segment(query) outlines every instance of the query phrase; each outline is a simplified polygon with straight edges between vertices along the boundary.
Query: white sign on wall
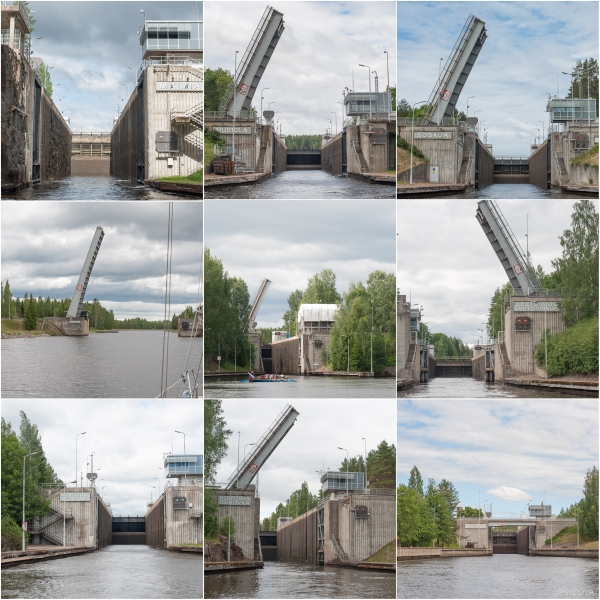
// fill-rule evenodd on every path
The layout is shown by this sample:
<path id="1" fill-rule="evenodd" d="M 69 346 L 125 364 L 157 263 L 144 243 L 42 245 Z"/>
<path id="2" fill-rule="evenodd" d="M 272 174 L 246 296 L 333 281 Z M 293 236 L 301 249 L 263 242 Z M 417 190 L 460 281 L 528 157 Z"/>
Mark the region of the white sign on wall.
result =
<path id="1" fill-rule="evenodd" d="M 192 82 L 188 81 L 184 82 L 178 82 L 172 81 L 170 82 L 156 82 L 156 91 L 181 91 L 202 92 L 202 82 Z"/>
<path id="2" fill-rule="evenodd" d="M 250 496 L 218 496 L 218 505 L 239 506 L 251 506 L 251 500 L 252 500 Z"/>
<path id="3" fill-rule="evenodd" d="M 514 312 L 557 312 L 560 310 L 557 302 L 549 301 L 530 302 L 516 301 L 514 304 Z"/>
<path id="4" fill-rule="evenodd" d="M 415 139 L 441 139 L 445 140 L 453 138 L 453 131 L 433 131 L 429 132 L 425 131 L 418 131 L 414 133 Z"/>
<path id="5" fill-rule="evenodd" d="M 225 134 L 252 134 L 252 127 L 241 127 L 221 126 L 217 126 L 212 128 L 220 133 Z"/>
<path id="6" fill-rule="evenodd" d="M 465 528 L 474 529 L 485 529 L 487 528 L 487 524 L 465 524 L 464 526 Z"/>
<path id="7" fill-rule="evenodd" d="M 90 492 L 64 492 L 60 494 L 60 502 L 87 502 L 91 501 Z"/>

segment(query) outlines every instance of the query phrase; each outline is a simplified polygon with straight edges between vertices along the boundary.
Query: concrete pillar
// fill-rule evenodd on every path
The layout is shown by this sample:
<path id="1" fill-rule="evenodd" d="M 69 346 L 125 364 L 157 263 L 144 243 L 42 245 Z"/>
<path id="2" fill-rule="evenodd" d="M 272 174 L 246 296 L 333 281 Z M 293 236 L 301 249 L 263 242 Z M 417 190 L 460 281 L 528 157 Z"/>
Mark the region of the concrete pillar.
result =
<path id="1" fill-rule="evenodd" d="M 13 49 L 14 51 L 14 46 L 15 24 L 15 17 L 11 15 L 10 19 L 9 32 L 9 47 Z"/>

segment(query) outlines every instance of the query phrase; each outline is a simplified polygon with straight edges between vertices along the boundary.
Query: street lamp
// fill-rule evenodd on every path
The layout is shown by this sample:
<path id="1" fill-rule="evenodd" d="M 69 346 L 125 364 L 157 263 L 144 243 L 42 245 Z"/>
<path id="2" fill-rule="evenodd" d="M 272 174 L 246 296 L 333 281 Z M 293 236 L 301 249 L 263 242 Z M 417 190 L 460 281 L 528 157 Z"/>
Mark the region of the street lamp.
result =
<path id="1" fill-rule="evenodd" d="M 472 96 L 467 98 L 467 115 L 466 115 L 468 119 L 468 115 L 469 105 L 468 103 L 469 99 L 473 98 L 476 96 Z"/>
<path id="2" fill-rule="evenodd" d="M 75 482 L 77 488 L 77 439 L 79 435 L 84 435 L 88 432 L 84 432 L 76 434 L 76 473 Z"/>
<path id="3" fill-rule="evenodd" d="M 358 65 L 369 69 L 369 118 L 373 117 L 372 116 L 372 112 L 371 91 L 371 71 L 370 66 L 361 64 Z"/>
<path id="4" fill-rule="evenodd" d="M 23 457 L 23 500 L 22 523 L 22 551 L 25 552 L 25 531 L 24 527 L 25 521 L 25 458 L 38 454 L 38 452 L 34 452 L 27 455 Z"/>
<path id="5" fill-rule="evenodd" d="M 349 336 L 345 336 L 343 335 L 341 336 L 347 338 L 347 372 L 350 373 L 349 366 Z"/>
<path id="6" fill-rule="evenodd" d="M 186 456 L 186 450 L 185 437 L 185 433 L 180 431 L 175 430 L 175 432 L 183 435 L 184 437 L 184 456 Z M 185 483 L 187 486 L 187 468 L 185 468 L 184 471 L 185 471 L 184 474 Z"/>
<path id="7" fill-rule="evenodd" d="M 338 102 L 342 107 L 342 111 L 343 117 L 345 120 L 345 112 L 343 102 L 339 102 L 338 100 L 337 104 Z"/>
<path id="8" fill-rule="evenodd" d="M 267 90 L 271 88 L 263 88 L 261 91 L 261 113 L 260 117 L 261 121 L 261 126 L 263 122 L 263 117 L 262 102 L 264 98 L 263 93 L 266 89 Z"/>
<path id="9" fill-rule="evenodd" d="M 232 159 L 234 163 L 234 173 L 235 171 L 235 113 L 236 103 L 237 81 L 237 55 L 240 51 L 235 51 L 234 60 L 234 74 L 233 78 L 234 88 L 233 116 L 232 142 Z M 220 369 L 220 362 L 219 367 Z"/>
<path id="10" fill-rule="evenodd" d="M 348 454 L 348 450 L 340 447 L 337 448 L 347 452 L 347 459 L 346 468 L 347 466 L 346 473 L 346 492 L 348 496 L 348 469 L 349 461 Z"/>
<path id="11" fill-rule="evenodd" d="M 336 132 L 336 136 L 338 131 L 337 128 L 337 113 L 333 111 L 331 111 L 331 114 L 334 114 L 335 116 Z"/>
<path id="12" fill-rule="evenodd" d="M 415 108 L 417 104 L 423 104 L 428 101 L 419 101 L 413 105 L 413 112 L 411 128 L 411 137 L 410 160 L 410 186 L 413 182 L 412 172 L 413 166 L 413 159 L 414 137 L 414 116 Z"/>
<path id="13" fill-rule="evenodd" d="M 246 444 L 244 447 L 244 460 L 245 462 L 246 454 L 246 448 L 249 446 L 253 446 L 256 444 L 254 443 L 249 443 L 251 444 Z"/>
<path id="14" fill-rule="evenodd" d="M 542 123 L 542 138 L 545 139 L 545 134 L 544 121 L 537 121 L 541 123 Z"/>
<path id="15" fill-rule="evenodd" d="M 219 372 L 221 372 L 221 360 L 220 341 L 220 336 L 225 334 L 227 332 L 222 332 L 218 334 L 218 360 Z"/>
<path id="16" fill-rule="evenodd" d="M 439 115 L 439 102 L 440 98 L 436 98 L 437 108 L 437 117 L 438 125 L 441 125 Z M 439 71 L 438 78 L 438 82 L 440 82 L 441 78 L 441 66 L 444 59 L 440 57 Z"/>
<path id="17" fill-rule="evenodd" d="M 386 54 L 386 59 L 387 79 L 387 86 L 386 91 L 390 92 L 389 77 L 389 54 L 387 50 L 382 51 Z"/>
<path id="18" fill-rule="evenodd" d="M 365 474 L 365 490 L 368 489 L 367 472 L 367 461 L 366 442 L 366 438 L 361 438 L 364 440 L 365 456 L 364 454 Z"/>

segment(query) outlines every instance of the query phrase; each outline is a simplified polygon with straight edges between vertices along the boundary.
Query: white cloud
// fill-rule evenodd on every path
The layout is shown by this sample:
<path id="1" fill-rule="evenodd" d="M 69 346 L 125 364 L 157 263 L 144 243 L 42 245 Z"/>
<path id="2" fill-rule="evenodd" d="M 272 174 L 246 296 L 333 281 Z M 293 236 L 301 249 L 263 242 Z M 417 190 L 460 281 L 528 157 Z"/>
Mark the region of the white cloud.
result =
<path id="1" fill-rule="evenodd" d="M 515 488 L 507 486 L 501 486 L 499 487 L 488 490 L 488 493 L 504 500 L 513 501 L 528 501 L 533 500 L 533 497 L 525 491 Z"/>

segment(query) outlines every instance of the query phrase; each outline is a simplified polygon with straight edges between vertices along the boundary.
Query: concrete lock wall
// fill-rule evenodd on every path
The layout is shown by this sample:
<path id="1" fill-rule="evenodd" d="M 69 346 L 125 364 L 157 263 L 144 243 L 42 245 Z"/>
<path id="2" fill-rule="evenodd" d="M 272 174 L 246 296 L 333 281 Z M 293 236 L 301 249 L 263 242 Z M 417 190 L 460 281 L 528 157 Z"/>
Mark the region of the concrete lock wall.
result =
<path id="1" fill-rule="evenodd" d="M 343 150 L 342 146 L 343 142 L 343 131 L 332 138 L 325 144 L 321 148 L 321 169 L 336 175 L 342 175 L 343 171 Z"/>
<path id="2" fill-rule="evenodd" d="M 99 549 L 108 546 L 112 544 L 112 514 L 100 495 L 98 495 L 98 537 L 97 548 Z"/>
<path id="3" fill-rule="evenodd" d="M 202 544 L 202 532 L 203 522 L 202 518 L 203 504 L 203 489 L 201 485 L 189 485 L 185 486 L 175 486 L 167 487 L 165 491 L 165 532 L 166 548 L 187 544 Z M 184 509 L 174 509 L 174 497 L 185 497 L 188 507 Z"/>
<path id="4" fill-rule="evenodd" d="M 544 189 L 547 188 L 548 146 L 548 140 L 546 139 L 529 157 L 529 183 Z"/>
<path id="5" fill-rule="evenodd" d="M 591 185 L 588 180 L 592 179 L 592 184 L 598 185 L 598 166 L 571 165 L 570 161 L 580 155 L 581 151 L 575 151 L 574 137 L 578 134 L 587 134 L 590 138 L 590 146 L 597 142 L 598 136 L 598 125 L 591 124 L 590 127 L 583 125 L 571 125 L 561 132 L 554 132 L 550 135 L 551 151 L 551 185 L 559 187 L 567 183 Z"/>
<path id="6" fill-rule="evenodd" d="M 273 160 L 272 173 L 279 173 L 285 171 L 287 168 L 287 147 L 282 139 L 277 133 L 274 133 L 273 138 Z"/>
<path id="7" fill-rule="evenodd" d="M 505 342 L 511 366 L 515 371 L 524 374 L 536 373 L 541 376 L 546 376 L 535 363 L 534 354 L 536 346 L 543 340 L 545 328 L 549 329 L 550 334 L 557 334 L 564 330 L 564 323 L 561 311 L 541 311 L 537 310 L 515 311 L 515 302 L 519 303 L 528 302 L 534 303 L 552 301 L 560 304 L 561 298 L 528 297 L 510 296 L 510 306 L 505 318 Z M 516 331 L 516 317 L 529 317 L 531 321 L 531 331 Z"/>
<path id="8" fill-rule="evenodd" d="M 161 549 L 165 548 L 165 494 L 163 493 L 148 510 L 145 516 L 146 544 Z"/>
<path id="9" fill-rule="evenodd" d="M 192 333 L 194 333 L 194 337 L 203 337 L 203 329 L 202 322 L 196 321 L 194 324 L 194 317 L 190 318 L 179 318 L 177 325 L 178 337 L 192 337 Z M 189 325 L 187 329 L 182 329 L 182 322 L 187 322 Z"/>
<path id="10" fill-rule="evenodd" d="M 406 303 L 406 295 L 397 295 L 397 359 L 396 363 L 397 369 L 397 378 L 411 378 L 410 374 L 405 368 L 408 356 L 408 352 L 410 344 L 410 303 Z"/>
<path id="11" fill-rule="evenodd" d="M 412 172 L 413 183 L 424 183 L 429 182 L 430 175 L 429 170 L 429 163 L 422 163 L 417 165 L 413 165 Z M 398 173 L 397 181 L 401 181 L 410 182 L 410 166 L 403 171 Z"/>
<path id="12" fill-rule="evenodd" d="M 483 352 L 475 357 L 471 359 L 472 367 L 472 374 L 473 378 L 481 381 L 485 381 L 486 366 L 485 361 L 485 352 Z"/>
<path id="13" fill-rule="evenodd" d="M 327 333 L 310 333 L 300 335 L 300 372 L 303 374 L 309 373 L 318 369 L 327 363 L 324 359 L 328 356 L 331 339 L 331 334 Z"/>
<path id="14" fill-rule="evenodd" d="M 50 330 L 60 335 L 71 336 L 85 336 L 89 335 L 89 320 L 82 318 L 60 317 L 46 317 L 45 322 Z"/>
<path id="15" fill-rule="evenodd" d="M 439 183 L 461 183 L 459 176 L 464 158 L 468 158 L 468 154 L 464 150 L 464 133 L 460 131 L 458 126 L 424 127 L 420 126 L 414 126 L 414 143 L 412 137 L 413 133 L 410 126 L 401 126 L 398 129 L 401 137 L 421 150 L 425 156 L 429 160 L 428 167 L 438 166 L 439 176 Z M 430 135 L 435 137 L 422 138 L 418 135 Z M 449 134 L 449 138 L 442 137 Z"/>
<path id="16" fill-rule="evenodd" d="M 110 174 L 119 178 L 133 181 L 137 181 L 138 147 L 138 110 L 139 106 L 138 93 L 138 87 L 136 87 L 133 92 L 115 124 L 111 133 L 111 141 Z"/>
<path id="17" fill-rule="evenodd" d="M 103 135 L 80 132 L 76 132 L 72 134 L 71 147 L 71 175 L 110 175 L 110 134 Z"/>
<path id="18" fill-rule="evenodd" d="M 236 118 L 235 127 L 235 155 L 240 158 L 247 168 L 255 170 L 257 166 L 257 160 L 260 152 L 261 136 L 260 126 L 255 119 L 242 119 Z M 233 141 L 233 134 L 223 132 L 230 131 L 233 127 L 233 119 L 205 119 L 205 128 L 217 129 L 226 146 L 231 146 Z"/>
<path id="19" fill-rule="evenodd" d="M 63 545 L 63 526 L 65 535 L 65 546 L 104 547 L 112 535 L 112 516 L 107 518 L 106 513 L 110 514 L 109 509 L 98 496 L 94 487 L 70 488 L 56 490 L 49 496 L 50 504 L 49 513 L 43 517 L 35 519 L 31 530 L 33 537 L 33 543 L 37 543 Z M 62 502 L 60 498 L 62 493 L 67 493 L 69 500 Z M 102 516 L 98 519 L 98 509 L 101 505 Z M 73 500 L 73 494 L 79 494 L 78 499 Z"/>
<path id="20" fill-rule="evenodd" d="M 492 528 L 489 528 L 487 520 L 474 518 L 461 518 L 455 520 L 457 527 L 456 532 L 457 538 L 457 542 L 460 547 L 465 547 L 467 543 L 472 543 L 477 548 L 493 548 L 492 532 Z"/>
<path id="21" fill-rule="evenodd" d="M 477 138 L 476 138 L 478 158 L 478 188 L 480 189 L 494 183 L 495 179 L 494 172 L 494 157 L 487 147 Z M 470 135 L 475 136 L 475 134 L 467 134 Z"/>
<path id="22" fill-rule="evenodd" d="M 66 122 L 41 83 L 35 72 L 26 60 L 21 60 L 17 54 L 6 45 L 1 45 L 1 161 L 2 185 L 9 189 L 32 185 L 34 177 L 33 161 L 35 144 L 39 149 L 39 181 L 45 181 L 49 179 L 65 177 L 71 174 L 70 149 L 71 132 Z M 34 141 L 34 123 L 36 115 L 36 88 L 39 95 L 39 137 Z"/>
<path id="23" fill-rule="evenodd" d="M 235 524 L 235 543 L 242 549 L 245 559 L 254 560 L 254 539 L 258 537 L 259 525 L 259 518 L 256 516 L 260 514 L 260 500 L 256 498 L 254 489 L 242 491 L 231 491 L 217 490 L 216 496 L 242 496 L 250 498 L 250 505 L 235 505 L 219 504 L 218 509 L 218 519 L 220 524 L 227 517 L 231 517 Z"/>
<path id="24" fill-rule="evenodd" d="M 262 371 L 263 367 L 261 355 L 261 349 L 262 345 L 261 334 L 260 332 L 256 332 L 252 333 L 245 333 L 254 349 L 252 370 Z"/>
<path id="25" fill-rule="evenodd" d="M 317 509 L 314 508 L 277 530 L 277 560 L 284 561 L 296 561 L 308 564 L 317 564 Z"/>
<path id="26" fill-rule="evenodd" d="M 273 373 L 293 375 L 300 375 L 298 366 L 299 346 L 300 340 L 295 336 L 282 341 L 272 343 L 271 347 L 272 351 L 272 367 Z"/>

